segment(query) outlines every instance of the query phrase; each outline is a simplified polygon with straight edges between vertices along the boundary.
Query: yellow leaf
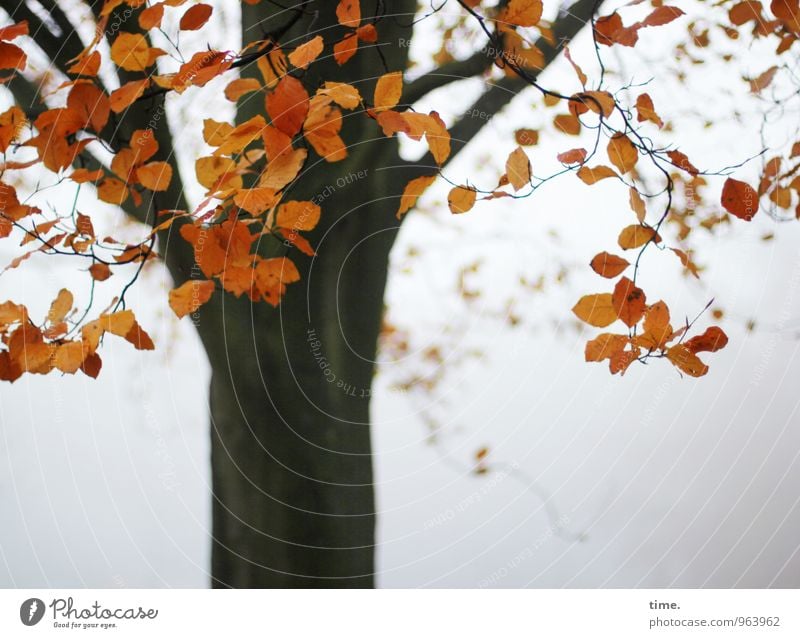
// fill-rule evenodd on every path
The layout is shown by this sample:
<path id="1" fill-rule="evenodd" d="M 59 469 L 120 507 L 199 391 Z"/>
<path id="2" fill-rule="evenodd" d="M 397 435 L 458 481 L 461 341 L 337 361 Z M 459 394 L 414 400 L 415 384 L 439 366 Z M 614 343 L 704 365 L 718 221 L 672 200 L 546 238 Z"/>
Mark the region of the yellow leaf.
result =
<path id="1" fill-rule="evenodd" d="M 146 39 L 143 35 L 124 32 L 121 32 L 114 41 L 111 47 L 111 58 L 113 62 L 123 69 L 129 71 L 145 71 L 151 64 L 149 47 Z"/>
<path id="2" fill-rule="evenodd" d="M 415 206 L 418 199 L 422 194 L 436 179 L 436 175 L 430 176 L 422 176 L 411 180 L 406 186 L 400 200 L 400 205 L 397 214 L 397 218 L 399 219 L 412 208 Z"/>
<path id="3" fill-rule="evenodd" d="M 573 313 L 581 320 L 595 327 L 605 327 L 616 321 L 618 317 L 617 313 L 612 304 L 612 297 L 611 293 L 584 295 L 572 309 Z"/>
<path id="4" fill-rule="evenodd" d="M 617 241 L 622 249 L 631 249 L 638 248 L 650 241 L 661 242 L 660 236 L 656 233 L 654 229 L 640 225 L 629 225 L 622 230 Z"/>
<path id="5" fill-rule="evenodd" d="M 374 93 L 374 110 L 378 112 L 390 109 L 397 105 L 402 95 L 403 83 L 403 77 L 401 72 L 393 72 L 384 75 L 379 78 Z"/>

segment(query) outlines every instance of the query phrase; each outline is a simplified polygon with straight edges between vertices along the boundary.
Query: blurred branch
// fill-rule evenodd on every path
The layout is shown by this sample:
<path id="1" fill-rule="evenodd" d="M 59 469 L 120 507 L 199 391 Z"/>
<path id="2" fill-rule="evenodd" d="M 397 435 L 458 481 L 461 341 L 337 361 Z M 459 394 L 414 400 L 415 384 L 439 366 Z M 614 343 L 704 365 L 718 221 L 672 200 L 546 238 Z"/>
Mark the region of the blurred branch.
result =
<path id="1" fill-rule="evenodd" d="M 464 147 L 477 135 L 487 122 L 524 89 L 531 85 L 529 80 L 518 75 L 504 78 L 493 84 L 465 110 L 459 120 L 450 129 L 452 151 L 445 165 L 453 160 Z M 538 39 L 535 45 L 542 53 L 544 62 L 539 74 L 550 65 L 558 56 L 564 45 L 574 38 L 591 20 L 599 0 L 579 0 L 563 11 L 553 25 L 554 45 L 542 38 Z M 416 163 L 421 167 L 435 166 L 435 161 L 430 153 Z M 478 118 L 471 114 L 484 114 Z"/>

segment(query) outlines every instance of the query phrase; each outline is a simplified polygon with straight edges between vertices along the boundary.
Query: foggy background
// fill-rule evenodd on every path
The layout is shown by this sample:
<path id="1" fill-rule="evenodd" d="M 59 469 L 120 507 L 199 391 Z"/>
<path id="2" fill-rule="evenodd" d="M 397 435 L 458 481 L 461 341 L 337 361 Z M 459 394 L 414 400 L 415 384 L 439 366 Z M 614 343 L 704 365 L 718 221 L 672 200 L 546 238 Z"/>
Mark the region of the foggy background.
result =
<path id="1" fill-rule="evenodd" d="M 797 379 L 800 374 L 800 231 L 794 223 L 780 224 L 761 212 L 750 225 L 739 221 L 695 239 L 698 263 L 708 267 L 699 283 L 686 279 L 674 254 L 649 249 L 640 279 L 651 303 L 662 297 L 673 311 L 673 325 L 697 314 L 713 298 L 731 342 L 722 352 L 701 355 L 711 368 L 704 379 L 681 378 L 667 362 L 631 366 L 624 378 L 610 376 L 606 365 L 583 362 L 583 345 L 599 331 L 579 328 L 570 309 L 581 295 L 609 288 L 586 264 L 597 251 L 620 252 L 615 241 L 621 227 L 634 221 L 624 189 L 610 180 L 589 188 L 567 174 L 524 200 L 479 203 L 471 213 L 455 218 L 446 209 L 447 184 L 437 183 L 403 227 L 393 254 L 393 273 L 388 291 L 389 321 L 409 334 L 410 351 L 398 359 L 384 348 L 373 402 L 378 528 L 378 585 L 388 587 L 800 587 L 800 442 Z M 188 317 L 178 323 L 165 303 L 170 284 L 161 268 L 150 268 L 129 296 L 140 323 L 156 340 L 157 351 L 140 353 L 121 340 L 105 341 L 101 377 L 28 376 L 0 387 L 0 585 L 7 587 L 205 587 L 209 584 L 210 498 L 206 359 Z M 752 49 L 733 66 L 705 69 L 687 88 L 668 82 L 647 87 L 662 118 L 679 122 L 673 141 L 703 168 L 722 168 L 759 152 L 759 139 L 742 135 L 742 124 L 753 126 L 741 73 L 764 71 L 769 62 Z M 486 187 L 497 181 L 517 127 L 544 128 L 553 117 L 526 92 L 500 117 L 494 119 L 445 174 Z M 81 281 L 66 262 L 37 258 L 0 278 L 2 296 L 43 312 L 58 289 Z M 680 64 L 662 58 L 672 47 L 661 28 L 642 36 L 654 65 L 638 50 L 617 61 L 626 79 L 644 81 Z M 529 152 L 536 174 L 545 174 L 559 152 L 583 143 L 549 132 Z M 398 387 L 413 375 L 437 373 L 426 354 L 434 346 L 446 360 L 440 381 L 431 392 Z M 476 80 L 432 96 L 424 105 L 463 105 L 480 87 Z M 542 76 L 545 84 L 578 91 L 572 71 L 561 61 Z M 589 72 L 591 56 L 584 33 L 572 52 Z M 487 474 L 473 472 L 476 451 L 488 447 Z M 200 135 L 196 122 L 179 131 L 179 145 Z M 711 178 L 708 199 L 716 203 L 724 178 Z M 461 282 L 479 294 L 468 300 L 456 293 Z M 738 170 L 736 178 L 753 180 L 757 165 Z M 713 320 L 707 312 L 696 324 L 699 333 Z M 718 119 L 719 125 L 705 130 L 705 117 Z M 236 21 L 221 15 L 220 30 Z M 12 252 L 0 245 L 4 263 Z"/>

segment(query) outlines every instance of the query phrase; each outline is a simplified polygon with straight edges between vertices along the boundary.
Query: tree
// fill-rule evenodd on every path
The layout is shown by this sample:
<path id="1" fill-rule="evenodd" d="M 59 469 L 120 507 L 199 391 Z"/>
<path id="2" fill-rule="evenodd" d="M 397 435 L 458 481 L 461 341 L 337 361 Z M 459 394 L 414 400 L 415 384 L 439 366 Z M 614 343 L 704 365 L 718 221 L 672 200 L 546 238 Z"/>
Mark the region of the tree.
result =
<path id="1" fill-rule="evenodd" d="M 213 485 L 213 585 L 235 587 L 373 586 L 375 519 L 368 406 L 390 253 L 401 219 L 492 116 L 522 92 L 558 111 L 553 126 L 568 136 L 591 130 L 595 145 L 561 152 L 557 173 L 534 175 L 529 155 L 538 131 L 521 128 L 496 187 L 454 182 L 448 201 L 452 213 L 465 214 L 479 200 L 527 197 L 544 183 L 573 172 L 586 184 L 619 179 L 636 218 L 620 232 L 619 249 L 634 251 L 632 260 L 602 250 L 590 264 L 601 277 L 618 280 L 611 290 L 582 297 L 572 310 L 582 321 L 601 329 L 621 320 L 622 331 L 597 335 L 586 344 L 586 361 L 608 361 L 612 373 L 624 373 L 633 362 L 664 358 L 687 376 L 702 376 L 709 369 L 696 353 L 718 351 L 728 339 L 718 326 L 694 335 L 694 320 L 673 328 L 667 303 L 649 303 L 637 279 L 641 257 L 647 249 L 670 248 L 678 264 L 697 276 L 698 270 L 684 243 L 693 229 L 727 223 L 728 214 L 749 222 L 765 200 L 779 217 L 797 201 L 799 143 L 762 162 L 757 189 L 730 175 L 734 168 L 701 172 L 684 153 L 657 141 L 664 124 L 648 92 L 608 77 L 604 52 L 637 45 L 651 30 L 685 28 L 688 35 L 678 51 L 700 58 L 711 36 L 679 8 L 656 1 L 600 10 L 600 0 L 575 0 L 544 21 L 542 0 L 450 0 L 418 13 L 413 0 L 284 3 L 250 0 L 241 5 L 242 47 L 228 47 L 209 25 L 216 10 L 204 3 L 107 0 L 88 5 L 85 18 L 53 1 L 8 7 L 12 23 L 0 30 L 0 68 L 17 104 L 0 115 L 0 150 L 4 151 L 0 237 L 18 237 L 26 250 L 9 265 L 16 268 L 34 254 L 75 264 L 91 279 L 92 295 L 77 305 L 73 293 L 62 289 L 43 320 L 11 300 L 0 305 L 0 378 L 12 382 L 24 373 L 100 373 L 103 338 L 122 337 L 141 350 L 155 346 L 126 303 L 126 293 L 148 261 L 162 258 L 175 282 L 169 302 L 178 317 L 192 316 L 213 368 L 210 393 Z M 798 0 L 773 0 L 768 8 L 757 2 L 727 2 L 715 9 L 714 37 L 775 42 L 775 65 L 749 81 L 754 94 L 768 89 L 800 34 Z M 217 87 L 237 106 L 235 123 L 219 121 L 209 112 L 199 126 L 210 150 L 192 162 L 194 173 L 181 170 L 165 103 L 192 100 L 205 85 Z M 97 200 L 115 205 L 148 228 L 134 244 L 96 233 L 97 215 L 60 202 L 54 211 L 37 205 L 50 183 L 95 190 Z M 413 108 L 443 86 L 474 76 L 485 80 L 483 91 L 448 128 L 438 113 Z M 429 70 L 413 76 L 409 44 L 420 27 L 438 35 L 442 46 Z M 588 24 L 595 42 L 596 71 L 588 77 L 566 46 Z M 561 59 L 572 92 L 540 84 L 541 71 Z M 398 151 L 399 136 L 426 142 L 429 151 L 420 161 L 405 160 Z M 25 37 L 33 40 L 49 66 L 47 75 L 30 71 Z M 99 313 L 93 306 L 94 291 L 102 286 L 117 292 L 112 305 Z M 190 205 L 186 187 L 196 181 L 206 190 L 200 205 Z M 176 35 L 190 32 L 207 38 L 190 52 Z M 715 176 L 726 177 L 719 200 L 705 194 Z M 438 30 L 428 22 L 445 14 L 449 15 Z M 611 166 L 594 161 L 605 152 Z M 91 34 L 78 27 L 91 20 Z"/>

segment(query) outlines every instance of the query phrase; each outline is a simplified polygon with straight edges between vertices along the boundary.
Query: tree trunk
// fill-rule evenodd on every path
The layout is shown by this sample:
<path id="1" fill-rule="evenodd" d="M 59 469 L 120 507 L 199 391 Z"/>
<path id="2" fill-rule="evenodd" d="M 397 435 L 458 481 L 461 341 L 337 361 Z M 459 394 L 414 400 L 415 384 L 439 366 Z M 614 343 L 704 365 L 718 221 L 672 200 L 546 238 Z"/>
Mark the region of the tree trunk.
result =
<path id="1" fill-rule="evenodd" d="M 215 587 L 371 587 L 374 583 L 374 533 L 375 519 L 369 421 L 369 406 L 377 340 L 381 322 L 389 252 L 396 234 L 396 198 L 369 200 L 370 193 L 391 192 L 384 175 L 368 171 L 362 182 L 347 184 L 351 162 L 325 167 L 327 180 L 313 180 L 322 193 L 333 188 L 323 206 L 324 214 L 335 221 L 311 239 L 319 254 L 311 260 L 290 252 L 301 273 L 301 282 L 291 286 L 277 309 L 221 294 L 205 307 L 198 324 L 212 367 L 210 398 L 212 425 L 213 520 L 212 576 Z M 361 203 L 350 211 L 349 198 Z"/>
<path id="2" fill-rule="evenodd" d="M 369 421 L 369 406 L 389 254 L 398 226 L 395 216 L 397 198 L 409 176 L 375 169 L 400 164 L 394 140 L 380 140 L 375 123 L 361 115 L 346 118 L 341 136 L 351 145 L 347 160 L 330 164 L 311 152 L 301 177 L 285 194 L 284 200 L 313 200 L 322 207 L 322 222 L 308 237 L 318 256 L 309 258 L 266 237 L 261 254 L 288 255 L 298 267 L 302 281 L 291 285 L 278 308 L 218 293 L 201 311 L 198 327 L 212 366 L 211 389 L 213 508 L 212 584 L 217 587 L 373 587 L 375 515 Z M 303 77 L 310 94 L 318 87 L 320 79 L 356 82 L 365 97 L 384 68 L 377 52 L 365 52 L 342 69 L 331 59 L 318 65 L 318 77 Z M 307 39 L 309 29 L 322 31 L 330 44 L 345 34 L 335 15 L 336 2 L 317 3 L 284 37 L 293 47 Z M 244 43 L 281 29 L 292 16 L 266 2 L 255 6 L 243 4 L 242 29 Z M 239 121 L 264 111 L 264 102 L 249 99 L 239 107 Z M 395 46 L 386 59 L 393 69 L 405 69 L 407 50 Z M 390 25 L 395 37 L 410 37 L 411 23 Z M 402 0 L 396 4 L 413 15 L 414 0 Z M 242 76 L 257 76 L 255 65 L 242 69 Z"/>

